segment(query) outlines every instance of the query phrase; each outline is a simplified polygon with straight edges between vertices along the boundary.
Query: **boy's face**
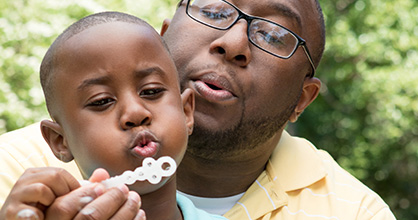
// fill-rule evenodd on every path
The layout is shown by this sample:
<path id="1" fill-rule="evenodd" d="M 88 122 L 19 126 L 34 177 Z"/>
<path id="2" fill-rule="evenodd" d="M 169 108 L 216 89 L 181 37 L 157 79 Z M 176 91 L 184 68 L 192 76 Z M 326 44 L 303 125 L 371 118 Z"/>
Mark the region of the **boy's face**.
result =
<path id="1" fill-rule="evenodd" d="M 193 96 L 191 90 L 186 90 L 181 97 L 175 66 L 168 53 L 158 38 L 158 34 L 146 27 L 135 24 L 119 22 L 113 22 L 94 26 L 74 36 L 66 41 L 58 51 L 56 59 L 55 98 L 51 115 L 62 128 L 62 145 L 68 148 L 86 179 L 95 169 L 101 167 L 107 169 L 111 175 L 121 174 L 124 170 L 133 170 L 137 167 L 142 165 L 142 160 L 146 157 L 152 157 L 156 159 L 162 156 L 171 156 L 179 164 L 186 149 L 188 136 L 191 132 L 193 124 Z M 142 194 L 151 191 L 156 187 L 144 187 L 144 183 L 137 182 L 135 186 L 139 186 L 137 191 Z"/>

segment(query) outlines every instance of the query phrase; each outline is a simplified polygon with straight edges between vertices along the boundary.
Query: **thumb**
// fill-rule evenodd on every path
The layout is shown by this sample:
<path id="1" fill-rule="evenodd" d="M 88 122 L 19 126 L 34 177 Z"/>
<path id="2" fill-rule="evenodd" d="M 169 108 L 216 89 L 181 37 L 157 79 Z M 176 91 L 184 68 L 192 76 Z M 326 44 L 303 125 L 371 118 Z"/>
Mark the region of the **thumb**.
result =
<path id="1" fill-rule="evenodd" d="M 110 178 L 110 176 L 108 172 L 106 170 L 102 168 L 99 168 L 95 170 L 89 179 L 90 182 L 100 182 L 106 179 Z"/>

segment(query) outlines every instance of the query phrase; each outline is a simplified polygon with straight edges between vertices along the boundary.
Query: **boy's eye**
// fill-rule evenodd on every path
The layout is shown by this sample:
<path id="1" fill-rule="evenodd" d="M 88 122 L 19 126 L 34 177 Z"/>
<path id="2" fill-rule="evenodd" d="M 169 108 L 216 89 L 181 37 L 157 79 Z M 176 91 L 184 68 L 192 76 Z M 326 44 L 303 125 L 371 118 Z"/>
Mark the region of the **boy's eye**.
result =
<path id="1" fill-rule="evenodd" d="M 160 95 L 165 90 L 161 88 L 153 88 L 151 89 L 145 89 L 141 91 L 140 91 L 139 95 L 142 97 L 149 98 L 154 98 Z"/>
<path id="2" fill-rule="evenodd" d="M 96 108 L 100 110 L 103 109 L 104 109 L 109 105 L 114 102 L 114 99 L 110 98 L 104 98 L 100 99 L 94 100 L 88 103 L 87 106 L 90 107 Z"/>

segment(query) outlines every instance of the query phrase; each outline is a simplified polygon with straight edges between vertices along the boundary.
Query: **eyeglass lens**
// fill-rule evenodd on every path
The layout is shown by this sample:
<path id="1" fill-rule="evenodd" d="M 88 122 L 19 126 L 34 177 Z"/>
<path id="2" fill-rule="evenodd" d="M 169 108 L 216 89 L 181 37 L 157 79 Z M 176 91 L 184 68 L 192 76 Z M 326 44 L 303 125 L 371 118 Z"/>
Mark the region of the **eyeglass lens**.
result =
<path id="1" fill-rule="evenodd" d="M 261 49 L 280 57 L 285 58 L 289 58 L 295 51 L 298 45 L 298 39 L 290 32 L 281 26 L 270 21 L 259 18 L 255 18 L 250 16 L 245 15 L 243 16 L 249 24 L 248 31 L 248 36 L 250 41 Z M 241 13 L 233 6 L 222 0 L 188 0 L 187 12 L 193 19 L 208 26 L 218 29 L 225 30 L 230 28 L 240 17 Z"/>

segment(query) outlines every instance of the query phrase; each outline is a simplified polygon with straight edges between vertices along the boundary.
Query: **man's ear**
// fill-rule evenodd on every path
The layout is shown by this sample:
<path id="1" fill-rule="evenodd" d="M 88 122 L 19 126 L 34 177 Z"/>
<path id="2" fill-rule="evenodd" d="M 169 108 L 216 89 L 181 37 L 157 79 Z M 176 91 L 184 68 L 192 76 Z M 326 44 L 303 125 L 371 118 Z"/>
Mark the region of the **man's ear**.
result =
<path id="1" fill-rule="evenodd" d="M 55 156 L 59 159 L 64 162 L 69 162 L 73 160 L 74 158 L 68 146 L 64 137 L 63 131 L 62 128 L 57 122 L 49 120 L 43 120 L 42 122 L 41 120 L 40 128 L 43 136 L 46 142 L 47 142 Z"/>
<path id="2" fill-rule="evenodd" d="M 160 33 L 161 36 L 163 36 L 167 30 L 171 22 L 171 19 L 167 19 L 169 18 L 165 19 L 164 19 Z"/>
<path id="3" fill-rule="evenodd" d="M 294 111 L 290 117 L 290 122 L 296 122 L 298 118 L 302 113 L 306 107 L 307 107 L 315 100 L 319 93 L 321 86 L 321 82 L 318 78 L 314 77 L 306 77 L 304 82 L 303 85 L 302 93 L 298 103 Z"/>
<path id="4" fill-rule="evenodd" d="M 193 131 L 194 121 L 194 116 L 195 100 L 193 91 L 189 88 L 186 88 L 181 95 L 181 97 L 183 105 L 184 112 L 186 119 L 186 124 L 188 128 L 188 132 L 190 136 L 191 135 Z"/>

